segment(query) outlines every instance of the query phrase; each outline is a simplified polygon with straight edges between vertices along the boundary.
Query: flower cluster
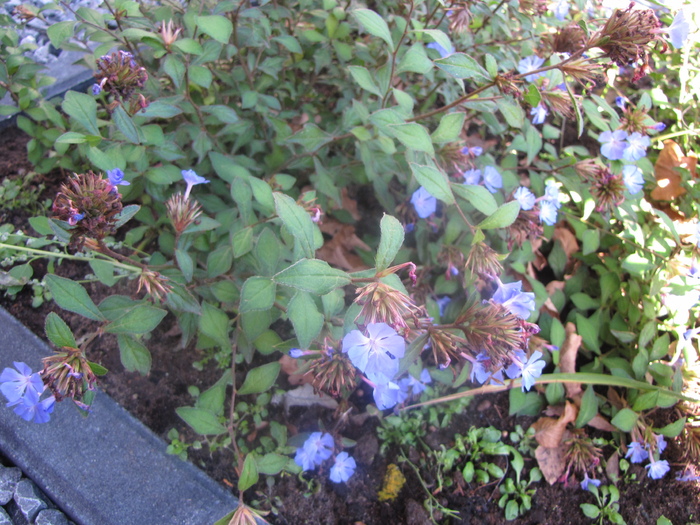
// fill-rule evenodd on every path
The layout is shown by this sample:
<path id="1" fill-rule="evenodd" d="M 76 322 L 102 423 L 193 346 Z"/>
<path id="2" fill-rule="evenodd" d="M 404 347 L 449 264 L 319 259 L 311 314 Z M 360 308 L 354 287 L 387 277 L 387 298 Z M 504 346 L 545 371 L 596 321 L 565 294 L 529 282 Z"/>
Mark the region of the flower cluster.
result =
<path id="1" fill-rule="evenodd" d="M 54 214 L 53 218 L 64 221 L 70 226 L 71 240 L 69 246 L 73 251 L 79 251 L 84 246 L 86 238 L 100 241 L 115 231 L 117 222 L 122 209 L 121 197 L 116 188 L 116 184 L 128 184 L 123 178 L 122 170 L 113 170 L 112 174 L 109 179 L 104 179 L 90 171 L 85 174 L 74 174 L 67 183 L 62 184 L 54 202 L 52 210 Z M 119 180 L 115 185 L 111 180 Z"/>
<path id="2" fill-rule="evenodd" d="M 302 447 L 298 448 L 295 457 L 295 463 L 301 467 L 303 471 L 311 470 L 320 465 L 332 456 L 334 447 L 334 439 L 329 433 L 314 432 L 307 438 Z M 355 460 L 345 452 L 341 452 L 336 457 L 333 465 L 330 470 L 330 480 L 336 483 L 347 482 L 354 473 L 356 466 Z"/>
<path id="3" fill-rule="evenodd" d="M 556 224 L 558 212 L 561 206 L 561 196 L 559 188 L 553 180 L 548 180 L 545 187 L 545 192 L 544 196 L 537 198 L 528 188 L 521 186 L 514 192 L 513 197 L 520 205 L 521 212 L 518 220 L 532 222 L 532 214 L 527 213 L 537 208 L 537 215 L 540 223 L 552 226 Z M 523 224 L 518 224 L 517 219 L 509 233 L 513 233 L 513 230 L 524 229 L 528 232 L 532 231 L 538 234 L 542 232 L 536 228 L 528 228 Z M 525 233 L 525 239 L 531 236 Z"/>
<path id="4" fill-rule="evenodd" d="M 96 377 L 86 357 L 80 349 L 67 347 L 63 347 L 61 351 L 43 359 L 44 367 L 40 373 L 47 388 L 51 390 L 56 401 L 60 402 L 66 398 L 71 398 L 83 411 L 90 408 L 82 402 L 85 392 L 94 390 L 96 385 Z"/>
<path id="5" fill-rule="evenodd" d="M 642 463 L 649 458 L 650 463 L 644 467 L 648 470 L 648 475 L 653 479 L 661 479 L 671 469 L 667 460 L 661 460 L 657 458 L 665 449 L 667 445 L 663 435 L 654 435 L 654 442 L 653 446 L 643 441 L 633 441 L 628 445 L 628 449 L 625 457 L 633 463 Z M 654 451 L 658 452 L 656 455 Z"/>
<path id="6" fill-rule="evenodd" d="M 148 77 L 146 70 L 138 65 L 131 53 L 119 50 L 101 57 L 97 62 L 98 71 L 93 74 L 97 82 L 92 87 L 92 95 L 98 95 L 103 91 L 110 93 L 118 103 L 125 103 L 129 101 L 136 90 L 144 87 Z M 138 104 L 142 107 L 146 107 L 147 103 L 144 97 L 140 95 Z"/>
<path id="7" fill-rule="evenodd" d="M 56 399 L 53 395 L 46 397 L 42 401 L 41 397 L 46 388 L 39 373 L 33 373 L 30 367 L 22 362 L 14 362 L 15 369 L 5 368 L 0 376 L 0 390 L 8 401 L 6 406 L 14 408 L 14 412 L 25 420 L 37 423 L 44 423 L 50 421 L 50 415 L 53 411 Z"/>
<path id="8" fill-rule="evenodd" d="M 650 138 L 638 132 L 628 134 L 624 129 L 619 129 L 614 131 L 606 131 L 600 134 L 598 139 L 601 144 L 601 154 L 610 160 L 624 160 L 630 162 L 634 162 L 646 156 L 647 150 L 650 144 Z"/>

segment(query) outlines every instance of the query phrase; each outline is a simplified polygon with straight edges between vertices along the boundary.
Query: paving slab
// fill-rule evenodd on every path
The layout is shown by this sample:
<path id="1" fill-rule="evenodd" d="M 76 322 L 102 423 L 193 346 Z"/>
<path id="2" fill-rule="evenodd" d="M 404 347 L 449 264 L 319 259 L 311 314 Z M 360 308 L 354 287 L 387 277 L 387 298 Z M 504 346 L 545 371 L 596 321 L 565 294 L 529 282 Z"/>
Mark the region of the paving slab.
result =
<path id="1" fill-rule="evenodd" d="M 210 525 L 236 507 L 238 501 L 232 494 L 193 465 L 165 453 L 167 444 L 104 393 L 98 390 L 91 415 L 84 417 L 67 401 L 57 404 L 49 422 L 45 424 L 29 423 L 17 416 L 4 403 L 0 403 L 0 450 L 31 479 L 70 519 L 79 525 Z M 47 345 L 0 307 L 0 369 L 11 366 L 14 361 L 24 361 L 35 371 L 41 369 L 41 359 L 53 352 Z"/>

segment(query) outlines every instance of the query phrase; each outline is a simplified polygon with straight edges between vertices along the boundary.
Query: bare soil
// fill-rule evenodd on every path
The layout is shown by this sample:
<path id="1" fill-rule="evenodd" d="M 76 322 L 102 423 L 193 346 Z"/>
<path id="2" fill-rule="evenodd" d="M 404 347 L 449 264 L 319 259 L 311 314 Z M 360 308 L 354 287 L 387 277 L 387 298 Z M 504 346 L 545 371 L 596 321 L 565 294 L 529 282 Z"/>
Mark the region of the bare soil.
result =
<path id="1" fill-rule="evenodd" d="M 343 435 L 357 441 L 353 454 L 358 461 L 358 469 L 347 485 L 329 482 L 326 471 L 305 476 L 309 484 L 294 476 L 278 476 L 268 485 L 264 478 L 246 494 L 248 501 L 257 500 L 259 508 L 274 510 L 267 518 L 277 524 L 422 524 L 431 522 L 423 504 L 426 494 L 413 470 L 398 461 L 399 450 L 389 450 L 385 456 L 378 453 L 374 417 L 360 422 L 351 419 L 343 429 Z M 204 356 L 192 347 L 178 351 L 179 338 L 173 317 L 168 315 L 146 343 L 153 356 L 153 368 L 147 376 L 126 372 L 121 365 L 115 338 L 109 335 L 103 335 L 91 349 L 90 359 L 105 366 L 111 372 L 99 380 L 100 387 L 163 439 L 171 428 L 176 428 L 184 441 L 192 442 L 196 437 L 175 413 L 176 407 L 193 405 L 187 388 L 193 384 L 204 391 L 221 376 L 222 371 L 209 364 L 200 372 L 191 365 Z M 593 495 L 580 489 L 577 483 L 549 485 L 543 481 L 537 484 L 531 511 L 518 519 L 507 523 L 497 503 L 500 496 L 497 483 L 481 486 L 455 481 L 452 487 L 435 494 L 440 503 L 459 512 L 460 519 L 446 522 L 467 524 L 572 525 L 592 523 L 581 511 L 580 503 L 594 503 Z M 686 525 L 700 521 L 700 485 L 696 482 L 678 482 L 670 475 L 658 481 L 648 479 L 642 467 L 631 467 L 639 481 L 619 484 L 621 495 L 620 513 L 630 525 L 653 525 L 662 514 L 675 525 Z M 519 424 L 526 428 L 533 419 L 508 416 L 508 395 L 479 397 L 463 413 L 455 417 L 449 430 L 430 429 L 425 441 L 432 447 L 450 446 L 455 433 L 464 433 L 472 426 L 493 426 L 507 434 Z M 95 328 L 91 321 L 62 310 L 52 303 L 31 308 L 31 291 L 25 290 L 14 297 L 0 296 L 0 305 L 42 338 L 45 316 L 55 310 L 79 336 Z M 0 179 L 23 177 L 32 169 L 25 152 L 28 138 L 15 128 L 0 132 Z M 215 479 L 234 490 L 236 481 L 232 452 L 225 450 L 210 453 L 190 449 L 190 459 Z M 331 429 L 335 423 L 328 410 L 292 408 L 287 415 L 283 411 L 270 415 L 288 427 L 290 436 L 302 431 L 317 431 L 321 422 Z M 379 502 L 377 495 L 389 463 L 397 463 L 408 480 L 395 501 Z M 88 291 L 96 302 L 113 293 L 136 296 L 134 283 L 126 282 L 113 291 L 98 283 L 87 284 Z M 91 269 L 82 263 L 65 262 L 55 267 L 57 275 L 81 280 Z M 0 210 L 0 221 L 31 232 L 27 213 L 21 209 L 10 213 Z M 65 175 L 55 172 L 32 181 L 47 187 L 42 198 L 52 198 Z M 672 441 L 664 454 L 676 471 L 683 466 L 678 448 Z M 46 272 L 46 262 L 32 262 L 37 279 Z M 413 450 L 407 452 L 412 459 L 420 459 L 421 451 Z M 426 479 L 431 491 L 435 490 L 434 480 Z M 528 459 L 525 471 L 534 465 L 534 460 Z M 612 447 L 604 450 L 606 457 L 612 453 Z"/>

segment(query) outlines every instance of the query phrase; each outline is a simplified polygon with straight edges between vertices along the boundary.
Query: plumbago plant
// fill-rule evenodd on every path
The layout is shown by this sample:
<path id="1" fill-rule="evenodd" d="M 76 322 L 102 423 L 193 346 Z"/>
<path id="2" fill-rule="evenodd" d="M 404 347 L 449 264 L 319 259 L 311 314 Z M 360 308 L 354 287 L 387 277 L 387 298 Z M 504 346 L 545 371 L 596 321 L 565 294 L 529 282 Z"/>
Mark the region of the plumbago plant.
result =
<path id="1" fill-rule="evenodd" d="M 38 236 L 1 226 L 2 284 L 13 295 L 28 284 L 45 289 L 60 307 L 95 321 L 95 330 L 78 341 L 58 314 L 47 317 L 46 334 L 58 349 L 35 375 L 23 362 L 2 372 L 2 391 L 19 416 L 39 422 L 48 420 L 55 402 L 70 399 L 87 412 L 102 367 L 90 360 L 90 346 L 104 334 L 114 334 L 124 368 L 147 375 L 152 361 L 144 339 L 169 314 L 177 321 L 185 347 L 191 344 L 222 371 L 221 379 L 177 412 L 213 449 L 228 447 L 235 453 L 241 502 L 262 474 L 297 473 L 327 465 L 333 482 L 348 482 L 357 466 L 341 434 L 343 423 L 310 429 L 294 447 L 283 423 L 266 420 L 283 353 L 293 358 L 315 392 L 335 397 L 338 415 L 374 405 L 373 412 L 399 408 L 422 395 L 424 404 L 509 389 L 512 414 L 539 414 L 546 402 L 560 417 L 539 420 L 538 450 L 559 449 L 566 460 L 542 472 L 550 482 L 572 477 L 591 483 L 601 454 L 587 434 L 586 425 L 615 432 L 620 454 L 649 463 L 649 475 L 657 479 L 668 471 L 658 436 L 681 437 L 689 460 L 698 460 L 697 302 L 698 196 L 689 139 L 695 136 L 697 70 L 695 14 L 690 10 L 624 6 L 614 9 L 582 2 L 390 1 L 369 5 L 331 0 L 202 2 L 104 2 L 102 9 L 78 8 L 74 19 L 47 27 L 55 48 L 84 52 L 82 63 L 94 70 L 95 82 L 86 92 L 69 91 L 63 99 L 44 100 L 39 89 L 50 82 L 23 54 L 31 45 L 18 42 L 17 27 L 69 4 L 19 8 L 2 22 L 0 94 L 8 94 L 16 105 L 0 107 L 5 114 L 21 111 L 16 124 L 32 137 L 27 148 L 37 171 L 65 177 L 49 216 L 29 220 Z M 377 228 L 365 232 L 364 267 L 320 258 L 323 222 L 353 223 L 346 197 L 362 186 L 373 190 Z M 93 278 L 108 286 L 136 279 L 138 287 L 95 303 L 81 284 L 58 275 L 62 260 L 84 260 Z M 256 519 L 254 510 L 243 504 L 222 522 L 241 523 Z M 676 406 L 672 424 L 656 428 L 655 410 Z M 51 263 L 44 279 L 33 279 L 32 260 L 47 257 Z"/>

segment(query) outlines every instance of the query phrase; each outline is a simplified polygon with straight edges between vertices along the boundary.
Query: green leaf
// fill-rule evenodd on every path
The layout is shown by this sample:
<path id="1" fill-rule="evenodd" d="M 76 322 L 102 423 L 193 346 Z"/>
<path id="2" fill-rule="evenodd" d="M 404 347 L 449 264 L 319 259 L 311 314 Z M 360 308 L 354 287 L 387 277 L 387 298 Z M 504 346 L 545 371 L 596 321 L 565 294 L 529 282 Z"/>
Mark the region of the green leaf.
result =
<path id="1" fill-rule="evenodd" d="M 356 9 L 351 12 L 352 14 L 365 29 L 369 33 L 382 39 L 387 43 L 392 52 L 394 49 L 394 45 L 389 28 L 385 20 L 377 13 L 369 9 Z"/>
<path id="2" fill-rule="evenodd" d="M 306 124 L 303 128 L 285 140 L 286 142 L 298 144 L 302 146 L 307 153 L 312 153 L 333 139 L 333 137 L 319 128 L 316 124 Z"/>
<path id="3" fill-rule="evenodd" d="M 120 356 L 122 364 L 127 371 L 136 371 L 145 376 L 150 370 L 152 362 L 151 352 L 139 341 L 129 335 L 118 335 L 118 343 L 120 352 Z"/>
<path id="4" fill-rule="evenodd" d="M 141 140 L 140 139 L 139 132 L 130 116 L 126 112 L 119 104 L 112 113 L 112 120 L 121 133 L 123 134 L 128 141 L 134 144 L 140 144 Z"/>
<path id="5" fill-rule="evenodd" d="M 504 97 L 496 101 L 498 107 L 505 119 L 507 123 L 511 126 L 519 129 L 523 127 L 525 115 L 522 109 L 518 103 L 511 97 Z"/>
<path id="6" fill-rule="evenodd" d="M 625 432 L 630 432 L 634 427 L 638 419 L 638 414 L 632 410 L 628 408 L 623 408 L 612 418 L 611 423 L 616 427 Z"/>
<path id="7" fill-rule="evenodd" d="M 586 347 L 597 354 L 600 354 L 600 350 L 598 338 L 598 328 L 591 319 L 587 318 L 580 314 L 576 314 L 577 333 L 582 336 L 583 342 Z"/>
<path id="8" fill-rule="evenodd" d="M 538 89 L 534 84 L 530 84 L 530 85 L 527 91 L 523 96 L 523 100 L 527 103 L 534 108 L 538 106 L 542 99 L 541 95 Z"/>
<path id="9" fill-rule="evenodd" d="M 421 43 L 417 42 L 406 51 L 400 60 L 397 69 L 397 73 L 406 72 L 414 72 L 424 75 L 433 69 L 433 63 L 427 56 L 424 46 Z"/>
<path id="10" fill-rule="evenodd" d="M 432 133 L 431 138 L 434 143 L 439 143 L 452 142 L 458 140 L 464 125 L 466 114 L 462 112 L 455 112 L 443 116 L 436 130 Z"/>
<path id="11" fill-rule="evenodd" d="M 686 422 L 686 418 L 684 417 L 659 429 L 654 429 L 654 432 L 658 434 L 664 435 L 665 437 L 674 438 L 680 435 L 684 427 Z"/>
<path id="12" fill-rule="evenodd" d="M 277 214 L 298 243 L 305 257 L 314 258 L 315 250 L 314 232 L 316 227 L 307 212 L 290 197 L 284 194 L 275 191 L 273 194 Z"/>
<path id="13" fill-rule="evenodd" d="M 595 252 L 598 248 L 600 243 L 600 235 L 598 230 L 586 230 L 583 232 L 582 239 L 583 242 L 582 247 L 582 251 L 583 255 L 588 255 Z"/>
<path id="14" fill-rule="evenodd" d="M 108 261 L 96 259 L 89 260 L 89 263 L 91 268 L 100 282 L 108 286 L 112 286 L 118 281 L 114 273 L 115 266 Z"/>
<path id="15" fill-rule="evenodd" d="M 240 121 L 240 118 L 234 109 L 230 107 L 223 105 L 213 105 L 209 106 L 201 106 L 200 108 L 202 112 L 212 115 L 216 118 L 223 123 L 230 124 L 234 124 Z"/>
<path id="16" fill-rule="evenodd" d="M 394 136 L 405 146 L 409 148 L 427 153 L 431 156 L 435 154 L 430 135 L 427 129 L 422 125 L 415 123 L 404 123 L 406 124 L 391 125 L 390 128 Z"/>
<path id="17" fill-rule="evenodd" d="M 403 225 L 397 219 L 390 215 L 384 214 L 380 223 L 381 237 L 375 261 L 376 271 L 380 272 L 388 268 L 393 261 L 396 255 L 403 244 L 405 234 Z"/>
<path id="18" fill-rule="evenodd" d="M 62 110 L 82 126 L 91 135 L 101 137 L 97 122 L 97 105 L 94 98 L 86 94 L 73 91 L 68 91 L 65 96 L 62 105 Z"/>
<path id="19" fill-rule="evenodd" d="M 106 375 L 108 373 L 108 369 L 96 363 L 95 363 L 88 361 L 88 364 L 92 372 L 98 377 Z M 83 401 L 85 401 L 85 397 L 84 396 Z"/>
<path id="20" fill-rule="evenodd" d="M 267 310 L 273 306 L 276 293 L 276 286 L 274 281 L 268 277 L 253 276 L 246 280 L 241 290 L 240 311 L 242 313 L 253 311 Z"/>
<path id="21" fill-rule="evenodd" d="M 252 250 L 253 246 L 253 230 L 250 226 L 237 231 L 232 235 L 231 239 L 232 251 L 235 258 L 239 258 Z"/>
<path id="22" fill-rule="evenodd" d="M 259 473 L 269 475 L 276 475 L 280 473 L 288 462 L 289 458 L 286 456 L 272 452 L 273 453 L 268 453 L 262 456 L 257 456 L 256 459 L 257 469 Z"/>
<path id="23" fill-rule="evenodd" d="M 576 98 L 567 81 L 564 82 L 568 93 L 574 110 L 577 123 L 578 137 L 582 136 L 584 129 L 584 122 L 582 114 Z"/>
<path id="24" fill-rule="evenodd" d="M 515 222 L 520 211 L 520 204 L 516 201 L 511 201 L 501 206 L 492 214 L 477 225 L 478 228 L 485 229 L 504 228 L 509 226 Z"/>
<path id="25" fill-rule="evenodd" d="M 471 204 L 476 209 L 485 215 L 489 216 L 496 212 L 498 205 L 493 195 L 485 187 L 476 185 L 469 185 L 454 183 L 451 186 L 454 193 L 457 197 L 465 200 Z"/>
<path id="26" fill-rule="evenodd" d="M 55 302 L 62 308 L 96 321 L 106 321 L 105 317 L 100 311 L 89 296 L 85 289 L 77 282 L 51 274 L 47 274 L 44 279 L 50 291 Z"/>
<path id="27" fill-rule="evenodd" d="M 589 385 L 586 390 L 582 398 L 578 415 L 575 422 L 576 428 L 581 428 L 591 420 L 598 412 L 598 402 L 592 385 Z"/>
<path id="28" fill-rule="evenodd" d="M 166 295 L 166 304 L 171 308 L 176 311 L 192 313 L 199 316 L 202 311 L 199 301 L 182 285 L 175 283 L 171 283 L 172 290 Z"/>
<path id="29" fill-rule="evenodd" d="M 270 389 L 274 384 L 278 376 L 281 366 L 279 362 L 272 362 L 252 369 L 248 372 L 242 386 L 236 391 L 240 395 L 256 394 L 264 392 Z"/>
<path id="30" fill-rule="evenodd" d="M 445 50 L 450 50 L 453 46 L 449 36 L 442 31 L 437 29 L 421 29 L 415 31 L 420 32 L 429 35 L 433 40 Z"/>
<path id="31" fill-rule="evenodd" d="M 231 245 L 225 245 L 209 253 L 207 260 L 207 277 L 211 279 L 219 276 L 229 271 L 232 265 L 233 259 L 233 251 Z"/>
<path id="32" fill-rule="evenodd" d="M 46 318 L 45 323 L 45 333 L 49 340 L 58 347 L 64 347 L 77 348 L 77 344 L 71 330 L 65 322 L 54 312 L 50 312 Z"/>
<path id="33" fill-rule="evenodd" d="M 177 263 L 186 281 L 189 282 L 193 279 L 194 263 L 192 259 L 188 253 L 184 250 L 180 249 L 176 249 L 175 254 Z"/>
<path id="34" fill-rule="evenodd" d="M 449 205 L 456 203 L 453 195 L 447 175 L 442 171 L 434 167 L 421 165 L 414 163 L 408 163 L 414 176 L 420 185 L 424 187 L 431 195 Z"/>
<path id="35" fill-rule="evenodd" d="M 210 87 L 213 80 L 213 76 L 210 70 L 203 66 L 192 65 L 189 69 L 189 79 L 195 84 L 206 89 Z"/>
<path id="36" fill-rule="evenodd" d="M 175 87 L 179 89 L 185 76 L 186 68 L 180 57 L 174 54 L 168 54 L 163 62 L 163 68 L 166 74 L 171 77 L 172 80 Z"/>
<path id="37" fill-rule="evenodd" d="M 228 43 L 233 31 L 233 25 L 229 19 L 220 15 L 207 15 L 203 16 L 197 16 L 195 19 L 197 24 L 201 30 L 203 32 L 217 41 L 223 44 L 227 44 Z"/>
<path id="38" fill-rule="evenodd" d="M 244 462 L 243 468 L 238 481 L 238 491 L 241 493 L 248 489 L 257 483 L 259 479 L 259 475 L 255 458 L 256 454 L 254 453 L 250 453 L 246 455 Z"/>
<path id="39" fill-rule="evenodd" d="M 300 348 L 308 349 L 314 339 L 320 332 L 324 323 L 324 316 L 319 312 L 314 299 L 306 292 L 298 291 L 290 301 L 288 305 L 287 312 L 289 319 L 292 323 Z"/>
<path id="40" fill-rule="evenodd" d="M 125 206 L 122 210 L 116 217 L 115 227 L 119 228 L 120 227 L 127 222 L 136 215 L 141 208 L 139 205 L 132 204 L 132 205 Z"/>
<path id="41" fill-rule="evenodd" d="M 219 418 L 211 412 L 200 408 L 190 407 L 180 407 L 176 409 L 177 415 L 181 418 L 197 433 L 203 435 L 220 435 L 226 433 L 227 429 L 219 422 Z"/>
<path id="42" fill-rule="evenodd" d="M 46 32 L 52 44 L 55 48 L 60 48 L 63 43 L 74 35 L 74 27 L 77 21 L 73 20 L 68 20 L 70 21 L 55 22 L 48 26 Z"/>
<path id="43" fill-rule="evenodd" d="M 55 142 L 57 144 L 77 144 L 86 143 L 87 139 L 85 134 L 74 132 L 66 132 L 57 138 Z"/>
<path id="44" fill-rule="evenodd" d="M 537 416 L 542 409 L 543 399 L 535 392 L 523 392 L 518 388 L 514 388 L 509 391 L 509 415 Z"/>
<path id="45" fill-rule="evenodd" d="M 293 53 L 302 54 L 303 51 L 298 41 L 294 36 L 288 35 L 283 35 L 272 38 L 272 40 L 278 42 L 284 46 L 287 50 Z"/>
<path id="46" fill-rule="evenodd" d="M 143 334 L 152 332 L 167 314 L 165 310 L 148 305 L 142 304 L 130 309 L 126 313 L 115 319 L 104 327 L 104 332 L 119 334 Z"/>
<path id="47" fill-rule="evenodd" d="M 363 89 L 380 97 L 384 96 L 383 95 L 373 78 L 371 74 L 367 68 L 360 66 L 348 66 L 348 69 L 356 83 Z"/>
<path id="48" fill-rule="evenodd" d="M 473 79 L 485 81 L 491 80 L 488 72 L 475 60 L 471 57 L 463 53 L 455 53 L 451 55 L 434 61 L 437 66 L 452 76 L 459 79 Z"/>
<path id="49" fill-rule="evenodd" d="M 203 53 L 203 49 L 201 45 L 195 40 L 191 38 L 181 38 L 176 40 L 172 45 L 184 53 L 197 55 L 201 55 Z"/>
<path id="50" fill-rule="evenodd" d="M 215 341 L 224 349 L 230 349 L 231 343 L 228 333 L 229 327 L 229 317 L 222 311 L 205 301 L 202 305 L 202 314 L 199 320 L 199 328 L 202 333 Z"/>
<path id="51" fill-rule="evenodd" d="M 316 259 L 302 259 L 293 265 L 278 273 L 273 277 L 274 281 L 279 284 L 319 295 L 324 295 L 337 288 L 348 285 L 351 281 L 349 275 L 345 272 L 332 268 L 324 261 Z"/>
<path id="52" fill-rule="evenodd" d="M 587 503 L 583 503 L 579 505 L 585 516 L 592 519 L 597 519 L 600 513 L 600 509 L 596 506 L 592 504 Z"/>

